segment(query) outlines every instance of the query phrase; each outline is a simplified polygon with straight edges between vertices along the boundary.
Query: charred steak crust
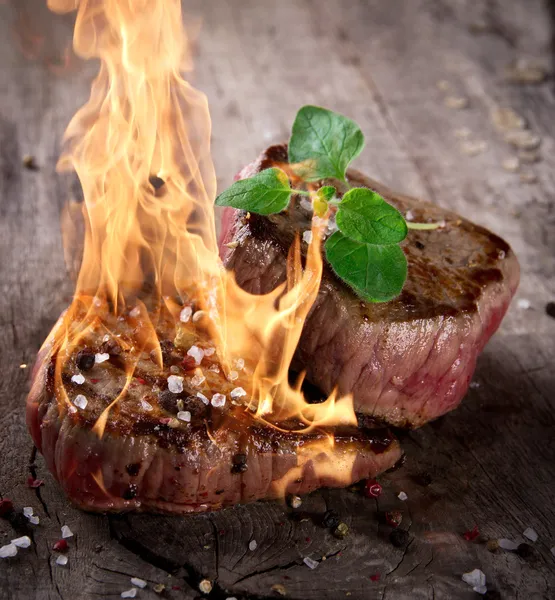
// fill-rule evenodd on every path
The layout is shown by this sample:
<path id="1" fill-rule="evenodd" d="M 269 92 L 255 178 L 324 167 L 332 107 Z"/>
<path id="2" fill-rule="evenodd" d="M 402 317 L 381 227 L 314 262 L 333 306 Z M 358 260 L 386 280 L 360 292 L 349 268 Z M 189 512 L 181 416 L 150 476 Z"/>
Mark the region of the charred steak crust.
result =
<path id="1" fill-rule="evenodd" d="M 372 188 L 405 214 L 410 211 L 415 221 L 445 221 L 446 227 L 430 231 L 411 231 L 402 245 L 409 263 L 408 279 L 401 295 L 391 302 L 380 304 L 364 303 L 334 275 L 329 267 L 325 268 L 319 295 L 307 319 L 295 358 L 294 368 L 307 370 L 307 380 L 328 394 L 337 386 L 342 394 L 353 392 L 356 410 L 393 426 L 415 428 L 455 408 L 466 392 L 475 367 L 477 356 L 501 322 L 519 282 L 519 264 L 509 245 L 498 236 L 448 210 L 395 192 L 352 169 L 348 174 L 350 185 Z M 238 284 L 251 293 L 267 293 L 285 279 L 285 256 L 295 234 L 310 228 L 311 213 L 294 201 L 287 212 L 267 217 L 226 209 L 222 220 L 221 253 L 227 268 L 234 270 Z M 240 179 L 272 166 L 287 167 L 287 149 L 285 144 L 269 147 L 254 163 L 241 170 Z M 341 182 L 330 181 L 340 192 L 346 191 Z"/>
<path id="2" fill-rule="evenodd" d="M 342 482 L 329 471 L 318 474 L 311 459 L 300 465 L 299 456 L 308 448 L 324 440 L 325 430 L 303 435 L 284 433 L 259 423 L 239 405 L 229 406 L 224 419 L 218 411 L 202 404 L 202 413 L 193 414 L 192 401 L 183 400 L 192 414 L 191 423 L 181 423 L 174 418 L 175 409 L 160 400 L 164 392 L 155 397 L 150 392 L 149 373 L 141 372 L 140 383 L 133 383 L 127 395 L 111 413 L 102 437 L 93 429 L 99 414 L 112 401 L 122 375 L 118 366 L 118 355 L 111 355 L 109 362 L 89 368 L 78 358 L 67 365 L 87 372 L 87 382 L 78 386 L 71 384 L 71 371 L 63 374 L 64 388 L 69 398 L 75 398 L 77 392 L 87 394 L 87 409 L 70 412 L 56 396 L 53 383 L 53 366 L 57 359 L 48 343 L 39 354 L 33 374 L 32 388 L 27 401 L 27 423 L 35 444 L 44 456 L 48 467 L 73 502 L 83 509 L 98 512 L 144 511 L 174 513 L 200 512 L 264 498 L 278 497 L 285 493 L 306 493 L 322 486 L 336 487 L 374 476 L 395 466 L 402 454 L 398 443 L 387 430 L 360 431 L 355 428 L 336 430 L 332 460 L 336 468 L 345 470 Z M 146 399 L 150 408 L 146 411 L 139 409 L 140 402 Z"/>

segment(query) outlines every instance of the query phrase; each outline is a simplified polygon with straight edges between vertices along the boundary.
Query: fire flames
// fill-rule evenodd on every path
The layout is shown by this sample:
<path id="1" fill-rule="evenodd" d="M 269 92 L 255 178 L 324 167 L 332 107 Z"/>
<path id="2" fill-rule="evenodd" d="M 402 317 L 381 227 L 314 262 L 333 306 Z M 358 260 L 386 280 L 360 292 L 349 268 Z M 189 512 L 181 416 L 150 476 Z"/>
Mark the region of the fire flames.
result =
<path id="1" fill-rule="evenodd" d="M 264 425 L 280 428 L 293 419 L 298 434 L 342 424 L 357 424 L 350 397 L 338 398 L 333 394 L 322 404 L 307 403 L 301 390 L 301 380 L 290 385 L 287 373 L 306 318 L 318 292 L 322 273 L 320 242 L 325 222 L 313 225 L 313 240 L 302 263 L 299 239 L 291 247 L 287 261 L 287 281 L 268 295 L 254 296 L 244 292 L 222 266 L 218 253 L 213 203 L 216 190 L 216 180 L 210 150 L 211 124 L 206 97 L 183 79 L 182 73 L 191 68 L 190 44 L 182 24 L 180 0 L 49 0 L 48 7 L 57 12 L 77 10 L 73 51 L 82 58 L 100 58 L 100 71 L 93 83 L 90 98 L 72 119 L 66 131 L 65 148 L 58 168 L 77 172 L 83 190 L 84 250 L 74 300 L 47 341 L 56 349 L 55 393 L 62 411 L 73 407 L 62 380 L 64 365 L 92 331 L 114 336 L 113 323 L 133 321 L 133 338 L 127 341 L 128 357 L 149 353 L 161 369 L 163 365 L 159 324 L 169 316 L 173 323 L 171 337 L 177 345 L 190 344 L 191 321 L 183 323 L 182 310 L 194 305 L 197 326 L 211 338 L 224 374 L 229 378 L 238 360 L 245 361 L 241 381 L 247 393 L 243 410 Z M 109 416 L 127 392 L 137 361 L 128 359 L 125 365 L 126 383 L 97 420 L 93 429 L 102 437 Z M 318 458 L 330 452 L 335 439 L 330 432 L 319 446 L 307 448 L 306 456 L 299 456 L 299 466 L 309 459 L 331 472 L 332 464 Z"/>

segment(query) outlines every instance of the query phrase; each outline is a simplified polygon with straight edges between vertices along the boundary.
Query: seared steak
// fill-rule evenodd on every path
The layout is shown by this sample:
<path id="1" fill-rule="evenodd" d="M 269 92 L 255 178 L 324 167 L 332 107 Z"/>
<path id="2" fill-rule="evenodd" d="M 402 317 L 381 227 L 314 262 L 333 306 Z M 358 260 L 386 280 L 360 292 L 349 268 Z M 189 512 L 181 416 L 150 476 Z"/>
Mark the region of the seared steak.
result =
<path id="1" fill-rule="evenodd" d="M 394 466 L 401 456 L 399 445 L 386 430 L 360 430 L 352 426 L 334 430 L 315 429 L 308 433 L 298 433 L 299 423 L 279 423 L 280 430 L 257 420 L 242 396 L 232 392 L 242 385 L 248 388 L 247 367 L 233 383 L 225 378 L 208 340 L 191 329 L 181 333 L 187 347 L 177 347 L 171 342 L 162 342 L 163 367 L 156 360 L 156 352 L 136 351 L 133 335 L 140 329 L 135 318 L 122 316 L 107 323 L 108 329 L 95 325 L 80 338 L 79 345 L 63 356 L 55 344 L 56 330 L 40 352 L 33 375 L 33 383 L 27 404 L 27 422 L 36 446 L 44 455 L 47 465 L 72 501 L 82 508 L 93 511 L 115 511 L 136 510 L 179 513 L 212 510 L 236 503 L 280 496 L 284 493 L 306 493 L 321 486 L 342 486 L 375 475 Z M 191 347 L 193 336 L 196 347 L 205 350 L 199 366 L 186 349 Z M 157 323 L 164 336 L 173 325 Z M 136 362 L 136 366 L 129 376 L 129 364 Z M 328 436 L 334 434 L 335 442 L 332 448 Z M 102 427 L 102 414 L 108 416 Z"/>
<path id="2" fill-rule="evenodd" d="M 364 303 L 326 267 L 318 297 L 305 323 L 293 365 L 299 370 L 306 370 L 307 380 L 327 394 L 337 387 L 342 394 L 353 392 L 356 409 L 378 421 L 401 427 L 417 427 L 455 408 L 466 392 L 475 367 L 477 356 L 501 322 L 519 282 L 518 261 L 507 243 L 487 230 L 443 208 L 395 192 L 355 171 L 350 171 L 347 176 L 351 185 L 371 187 L 415 222 L 445 221 L 445 227 L 430 231 L 411 230 L 402 245 L 409 263 L 408 278 L 402 293 L 396 300 L 382 304 Z M 269 292 L 285 279 L 285 257 L 296 233 L 310 229 L 312 212 L 297 196 L 287 212 L 267 217 L 226 209 L 222 222 L 221 253 L 226 266 L 234 271 L 239 285 L 251 293 L 260 294 Z M 239 178 L 245 178 L 274 165 L 287 169 L 287 148 L 282 145 L 271 147 L 240 173 Z M 340 192 L 346 189 L 340 181 L 330 181 Z"/>

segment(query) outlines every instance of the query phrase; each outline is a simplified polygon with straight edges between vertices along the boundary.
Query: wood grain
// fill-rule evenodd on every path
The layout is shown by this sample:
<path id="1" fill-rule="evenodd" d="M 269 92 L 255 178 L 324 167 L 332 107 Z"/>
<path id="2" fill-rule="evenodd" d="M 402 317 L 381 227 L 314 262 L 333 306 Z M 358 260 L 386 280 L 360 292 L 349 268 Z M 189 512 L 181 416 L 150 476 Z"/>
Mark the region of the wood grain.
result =
<path id="1" fill-rule="evenodd" d="M 275 584 L 281 584 L 291 599 L 444 599 L 476 597 L 460 575 L 480 567 L 501 598 L 548 599 L 555 595 L 555 509 L 554 381 L 555 320 L 545 315 L 544 304 L 555 299 L 554 79 L 535 85 L 511 85 L 504 80 L 505 66 L 519 58 L 536 59 L 551 71 L 555 35 L 553 2 L 537 0 L 388 0 L 285 0 L 185 1 L 186 14 L 203 21 L 197 47 L 195 82 L 209 97 L 213 121 L 213 151 L 220 187 L 228 185 L 237 170 L 271 142 L 285 140 L 294 114 L 302 103 L 318 103 L 347 114 L 360 122 L 369 142 L 356 167 L 397 189 L 433 200 L 493 229 L 512 244 L 522 264 L 522 282 L 518 297 L 531 300 L 531 310 L 519 309 L 516 303 L 479 361 L 474 387 L 459 410 L 402 438 L 408 460 L 403 468 L 382 478 L 385 493 L 377 502 L 350 491 L 320 491 L 307 498 L 296 513 L 281 504 L 263 502 L 196 517 L 178 518 L 141 515 L 110 517 L 87 515 L 69 505 L 38 456 L 35 471 L 46 483 L 36 491 L 26 487 L 32 446 L 23 421 L 28 369 L 44 337 L 71 296 L 72 286 L 65 267 L 59 225 L 63 206 L 76 193 L 69 180 L 54 171 L 63 132 L 74 111 L 86 100 L 95 67 L 72 57 L 64 70 L 64 50 L 71 39 L 72 18 L 51 15 L 40 0 L 0 1 L 0 287 L 0 492 L 19 508 L 32 505 L 42 521 L 34 528 L 0 519 L 0 544 L 26 532 L 34 538 L 32 547 L 0 563 L 0 599 L 116 599 L 136 575 L 150 582 L 137 598 L 159 598 L 151 586 L 164 582 L 166 598 L 196 598 L 202 577 L 215 582 L 211 598 L 276 598 Z M 503 160 L 516 154 L 492 122 L 492 112 L 501 106 L 514 109 L 542 139 L 540 162 L 520 167 L 538 180 L 528 185 L 502 167 Z M 501 550 L 488 552 L 485 541 L 504 537 L 521 542 L 528 525 L 538 532 L 533 561 Z M 412 540 L 405 550 L 391 546 L 382 511 L 399 508 Z M 335 538 L 319 523 L 324 510 L 335 508 L 352 531 L 343 541 Z M 51 549 L 65 523 L 74 531 L 67 567 L 58 567 Z M 468 108 L 459 111 L 444 105 L 447 95 L 468 98 Z M 30 171 L 22 166 L 23 154 L 33 154 L 39 169 Z M 313 572 L 301 562 L 304 556 L 325 560 Z M 477 524 L 479 539 L 469 543 L 461 535 Z M 483 150 L 472 157 L 467 150 L 484 141 Z M 401 489 L 409 495 L 404 504 L 396 496 Z M 466 127 L 469 138 L 457 137 Z M 247 550 L 254 538 L 257 550 Z"/>

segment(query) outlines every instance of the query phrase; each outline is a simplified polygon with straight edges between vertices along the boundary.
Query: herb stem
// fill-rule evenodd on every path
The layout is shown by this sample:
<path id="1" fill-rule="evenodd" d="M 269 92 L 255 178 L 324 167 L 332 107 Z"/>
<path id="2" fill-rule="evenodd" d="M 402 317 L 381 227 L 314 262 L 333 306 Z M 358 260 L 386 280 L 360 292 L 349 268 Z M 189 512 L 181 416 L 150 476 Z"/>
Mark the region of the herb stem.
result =
<path id="1" fill-rule="evenodd" d="M 441 222 L 427 223 L 414 223 L 406 220 L 406 222 L 408 229 L 419 230 L 434 230 L 442 227 L 445 225 Z"/>
<path id="2" fill-rule="evenodd" d="M 311 192 L 306 191 L 302 190 L 291 188 L 291 193 L 300 195 L 309 196 L 311 195 Z"/>

